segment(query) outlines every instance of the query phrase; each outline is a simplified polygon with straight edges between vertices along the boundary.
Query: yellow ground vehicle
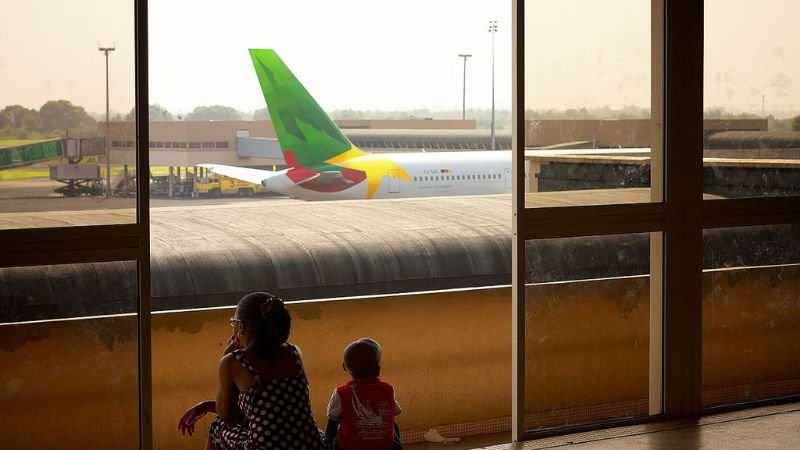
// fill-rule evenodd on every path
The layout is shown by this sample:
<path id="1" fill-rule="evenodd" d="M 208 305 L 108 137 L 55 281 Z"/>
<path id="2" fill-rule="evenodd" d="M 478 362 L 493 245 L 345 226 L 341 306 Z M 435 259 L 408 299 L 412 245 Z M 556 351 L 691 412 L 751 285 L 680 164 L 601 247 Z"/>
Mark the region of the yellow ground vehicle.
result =
<path id="1" fill-rule="evenodd" d="M 263 186 L 212 173 L 207 177 L 202 177 L 198 178 L 197 188 L 197 192 L 202 196 L 219 197 L 225 195 L 237 195 L 243 197 L 251 196 L 264 190 Z"/>

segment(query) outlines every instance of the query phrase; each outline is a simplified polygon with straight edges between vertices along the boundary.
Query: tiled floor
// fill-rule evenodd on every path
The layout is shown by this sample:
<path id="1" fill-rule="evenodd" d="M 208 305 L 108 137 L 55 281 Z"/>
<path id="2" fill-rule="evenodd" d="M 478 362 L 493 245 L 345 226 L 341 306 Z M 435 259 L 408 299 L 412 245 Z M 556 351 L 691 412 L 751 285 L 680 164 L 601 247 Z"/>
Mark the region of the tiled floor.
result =
<path id="1" fill-rule="evenodd" d="M 758 408 L 703 417 L 695 420 L 670 421 L 641 425 L 622 427 L 535 440 L 517 444 L 506 444 L 510 439 L 507 433 L 466 438 L 458 445 L 423 443 L 406 446 L 410 450 L 458 450 L 470 448 L 480 448 L 490 450 L 528 450 L 554 448 L 562 448 L 571 450 L 602 449 L 689 449 L 693 450 L 712 449 L 800 449 L 800 403 Z"/>

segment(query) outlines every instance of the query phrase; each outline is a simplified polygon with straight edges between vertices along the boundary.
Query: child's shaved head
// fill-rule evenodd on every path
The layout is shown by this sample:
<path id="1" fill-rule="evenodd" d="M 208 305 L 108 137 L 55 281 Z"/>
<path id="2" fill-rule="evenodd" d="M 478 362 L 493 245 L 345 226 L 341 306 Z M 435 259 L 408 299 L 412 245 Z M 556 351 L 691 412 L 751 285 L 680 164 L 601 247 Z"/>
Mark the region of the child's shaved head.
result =
<path id="1" fill-rule="evenodd" d="M 368 338 L 362 338 L 353 342 L 346 347 L 344 351 L 344 365 L 346 370 L 355 378 L 378 376 L 380 372 L 382 349 L 379 343 L 372 339 Z"/>

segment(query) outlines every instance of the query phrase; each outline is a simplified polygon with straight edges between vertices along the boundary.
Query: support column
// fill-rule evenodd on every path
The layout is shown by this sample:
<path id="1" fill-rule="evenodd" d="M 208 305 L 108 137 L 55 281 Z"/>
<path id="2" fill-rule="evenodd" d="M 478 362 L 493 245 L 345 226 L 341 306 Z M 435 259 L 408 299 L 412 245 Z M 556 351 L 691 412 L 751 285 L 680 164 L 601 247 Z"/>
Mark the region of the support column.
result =
<path id="1" fill-rule="evenodd" d="M 124 164 L 124 170 L 123 174 L 125 196 L 129 196 L 130 194 L 130 174 L 128 164 Z"/>
<path id="2" fill-rule="evenodd" d="M 194 165 L 192 173 L 192 198 L 198 198 L 199 195 L 197 187 L 198 179 L 197 175 L 198 173 L 198 167 Z M 188 174 L 188 170 L 187 168 L 187 172 Z"/>
<path id="3" fill-rule="evenodd" d="M 168 197 L 173 197 L 174 193 L 174 168 L 173 166 L 169 166 L 168 185 Z"/>

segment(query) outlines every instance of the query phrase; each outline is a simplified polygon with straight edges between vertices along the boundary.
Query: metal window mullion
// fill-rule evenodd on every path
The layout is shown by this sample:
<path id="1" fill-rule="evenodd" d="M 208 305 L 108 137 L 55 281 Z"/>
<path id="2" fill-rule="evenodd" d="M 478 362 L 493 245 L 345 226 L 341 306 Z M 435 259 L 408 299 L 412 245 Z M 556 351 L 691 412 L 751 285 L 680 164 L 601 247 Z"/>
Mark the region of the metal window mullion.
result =
<path id="1" fill-rule="evenodd" d="M 644 232 L 665 231 L 665 207 L 663 203 L 644 203 L 642 204 L 605 205 L 547 208 L 533 208 L 525 209 L 518 214 L 518 230 L 525 239 L 542 238 L 552 238 L 597 235 L 622 234 Z"/>
<path id="2" fill-rule="evenodd" d="M 664 0 L 651 0 L 651 119 L 650 123 L 651 139 L 651 171 L 651 201 L 663 204 L 665 171 L 664 160 L 664 71 L 665 21 Z M 664 409 L 664 350 L 663 343 L 664 317 L 663 313 L 664 287 L 664 245 L 663 227 L 661 232 L 650 232 L 650 309 L 649 313 L 648 412 L 651 417 L 662 414 Z"/>
<path id="3" fill-rule="evenodd" d="M 703 228 L 715 228 L 778 224 L 800 223 L 800 197 L 771 197 L 769 198 L 751 198 L 716 200 L 704 200 L 703 205 Z"/>
<path id="4" fill-rule="evenodd" d="M 701 414 L 702 376 L 702 202 L 703 184 L 702 138 L 703 114 L 703 2 L 692 0 L 665 0 L 664 142 L 666 229 L 664 236 L 664 285 L 663 290 L 664 358 L 664 414 L 669 418 L 695 416 Z"/>
<path id="5" fill-rule="evenodd" d="M 525 95 L 524 8 L 526 0 L 512 0 L 512 161 L 512 172 L 513 176 L 512 191 L 512 380 L 512 440 L 516 443 L 525 439 L 525 395 L 526 391 L 525 374 L 525 257 L 525 235 L 520 234 L 522 217 L 525 210 L 525 176 L 524 167 L 525 123 L 524 119 Z"/>
<path id="6" fill-rule="evenodd" d="M 138 276 L 137 330 L 138 342 L 138 388 L 139 412 L 139 450 L 151 450 L 153 446 L 152 415 L 151 314 L 150 279 L 150 243 L 149 184 L 140 174 L 149 174 L 149 82 L 148 37 L 148 0 L 135 0 L 135 82 L 137 174 L 139 181 L 137 185 L 137 223 L 141 231 L 137 272 Z"/>
<path id="7" fill-rule="evenodd" d="M 122 237 L 139 236 L 142 232 L 141 227 L 137 224 L 119 224 L 117 225 L 96 225 L 43 228 L 21 228 L 4 230 L 0 230 L 0 245 L 12 242 L 19 242 L 28 241 L 32 242 L 53 241 L 51 242 L 79 239 L 88 239 Z"/>

